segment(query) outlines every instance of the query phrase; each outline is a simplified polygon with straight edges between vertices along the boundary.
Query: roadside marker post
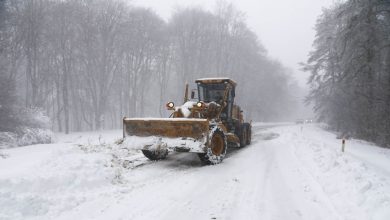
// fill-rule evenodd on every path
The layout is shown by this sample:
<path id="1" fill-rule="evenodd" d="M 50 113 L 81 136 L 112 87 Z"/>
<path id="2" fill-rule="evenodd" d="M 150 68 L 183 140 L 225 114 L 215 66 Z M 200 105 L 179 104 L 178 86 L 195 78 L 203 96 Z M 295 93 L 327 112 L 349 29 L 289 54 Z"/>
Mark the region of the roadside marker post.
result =
<path id="1" fill-rule="evenodd" d="M 345 138 L 343 138 L 342 141 L 342 152 L 346 151 L 345 150 Z"/>

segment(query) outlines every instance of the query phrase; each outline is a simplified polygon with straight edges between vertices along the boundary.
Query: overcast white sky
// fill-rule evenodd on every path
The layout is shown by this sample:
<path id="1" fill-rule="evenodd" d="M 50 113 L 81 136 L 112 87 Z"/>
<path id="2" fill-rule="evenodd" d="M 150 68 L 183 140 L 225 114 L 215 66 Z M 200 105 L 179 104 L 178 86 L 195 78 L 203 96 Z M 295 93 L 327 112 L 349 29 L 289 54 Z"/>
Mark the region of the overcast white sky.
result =
<path id="1" fill-rule="evenodd" d="M 311 46 L 315 35 L 314 27 L 317 17 L 321 12 L 321 8 L 329 6 L 337 0 L 281 0 L 277 1 L 273 0 L 230 0 L 236 8 L 245 13 L 248 26 L 257 33 L 260 41 L 267 50 L 270 57 L 278 60 L 294 71 L 294 75 L 302 86 L 305 84 L 308 74 L 301 72 L 298 63 L 306 61 L 308 52 L 311 50 Z M 132 0 L 131 2 L 135 5 L 148 7 L 152 9 L 167 21 L 176 8 L 181 7 L 194 6 L 201 7 L 207 10 L 214 10 L 217 0 Z"/>

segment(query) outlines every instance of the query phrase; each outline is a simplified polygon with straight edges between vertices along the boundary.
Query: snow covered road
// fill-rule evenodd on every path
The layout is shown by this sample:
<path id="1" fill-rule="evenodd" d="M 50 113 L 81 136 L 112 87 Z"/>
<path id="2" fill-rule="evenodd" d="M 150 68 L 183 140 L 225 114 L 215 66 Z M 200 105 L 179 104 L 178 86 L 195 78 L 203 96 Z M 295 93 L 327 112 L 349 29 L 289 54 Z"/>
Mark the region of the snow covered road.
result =
<path id="1" fill-rule="evenodd" d="M 147 160 L 137 151 L 120 148 L 113 142 L 121 136 L 121 131 L 88 134 L 82 133 L 59 137 L 57 144 L 29 146 L 13 149 L 1 150 L 0 165 L 0 219 L 250 219 L 390 219 L 390 150 L 376 147 L 364 142 L 355 140 L 347 141 L 346 151 L 343 155 L 340 151 L 340 140 L 335 139 L 335 135 L 325 131 L 317 125 L 279 125 L 255 124 L 252 145 L 238 150 L 230 150 L 223 163 L 215 166 L 202 166 L 195 154 L 171 154 L 166 161 L 152 162 Z"/>

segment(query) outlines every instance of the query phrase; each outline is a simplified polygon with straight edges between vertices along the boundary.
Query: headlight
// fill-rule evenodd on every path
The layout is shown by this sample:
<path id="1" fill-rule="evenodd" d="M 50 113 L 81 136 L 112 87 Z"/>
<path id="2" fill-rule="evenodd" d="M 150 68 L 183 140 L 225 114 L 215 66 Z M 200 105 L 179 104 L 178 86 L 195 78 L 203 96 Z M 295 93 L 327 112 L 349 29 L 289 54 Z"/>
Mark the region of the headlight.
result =
<path id="1" fill-rule="evenodd" d="M 200 108 L 204 105 L 203 104 L 202 102 L 197 102 L 196 106 Z"/>
<path id="2" fill-rule="evenodd" d="M 173 102 L 169 102 L 165 105 L 169 108 L 173 108 L 174 107 L 174 103 Z"/>

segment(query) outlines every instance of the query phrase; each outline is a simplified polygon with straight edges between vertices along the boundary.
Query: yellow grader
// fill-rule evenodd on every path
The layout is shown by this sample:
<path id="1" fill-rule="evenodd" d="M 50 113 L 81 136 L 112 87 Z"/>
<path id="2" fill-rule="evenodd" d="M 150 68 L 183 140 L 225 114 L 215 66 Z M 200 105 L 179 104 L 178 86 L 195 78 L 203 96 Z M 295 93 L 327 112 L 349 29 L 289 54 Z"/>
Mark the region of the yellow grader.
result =
<path id="1" fill-rule="evenodd" d="M 124 138 L 131 137 L 153 137 L 154 140 L 142 146 L 142 151 L 145 156 L 151 160 L 158 160 L 165 159 L 169 152 L 188 152 L 197 153 L 201 161 L 206 164 L 217 164 L 223 161 L 226 154 L 228 146 L 243 147 L 251 143 L 251 124 L 244 121 L 242 110 L 234 103 L 236 83 L 232 80 L 228 78 L 204 78 L 195 81 L 197 85 L 198 97 L 195 97 L 195 91 L 191 91 L 191 99 L 188 98 L 188 83 L 186 86 L 184 101 L 183 105 L 177 106 L 172 102 L 168 102 L 165 107 L 172 112 L 170 118 L 123 118 L 123 132 Z"/>

